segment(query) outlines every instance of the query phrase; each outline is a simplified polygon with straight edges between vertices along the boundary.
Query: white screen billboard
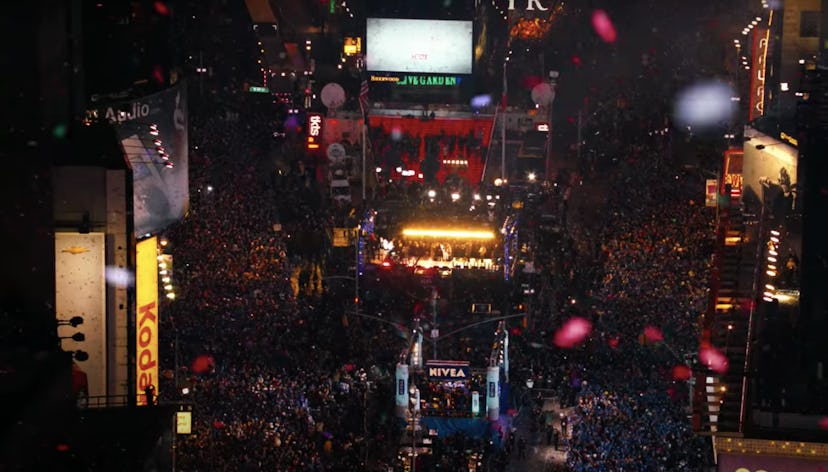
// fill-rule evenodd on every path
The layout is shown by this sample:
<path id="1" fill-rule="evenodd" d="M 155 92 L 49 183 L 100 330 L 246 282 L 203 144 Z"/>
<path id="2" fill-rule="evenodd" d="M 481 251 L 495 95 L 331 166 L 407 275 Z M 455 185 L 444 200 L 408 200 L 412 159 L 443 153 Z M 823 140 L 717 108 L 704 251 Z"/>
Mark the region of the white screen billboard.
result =
<path id="1" fill-rule="evenodd" d="M 472 74 L 473 25 L 471 21 L 368 18 L 367 22 L 366 41 L 366 68 L 370 71 L 451 74 Z"/>
<path id="2" fill-rule="evenodd" d="M 59 320 L 69 320 L 77 315 L 83 318 L 83 324 L 73 327 L 63 324 L 58 327 L 58 335 L 67 338 L 79 332 L 86 338 L 82 341 L 75 341 L 71 339 L 62 339 L 61 346 L 64 351 L 84 350 L 89 356 L 87 360 L 78 362 L 78 367 L 87 374 L 89 396 L 107 396 L 106 371 L 107 359 L 106 340 L 105 233 L 73 233 L 55 232 L 55 303 L 56 315 Z"/>

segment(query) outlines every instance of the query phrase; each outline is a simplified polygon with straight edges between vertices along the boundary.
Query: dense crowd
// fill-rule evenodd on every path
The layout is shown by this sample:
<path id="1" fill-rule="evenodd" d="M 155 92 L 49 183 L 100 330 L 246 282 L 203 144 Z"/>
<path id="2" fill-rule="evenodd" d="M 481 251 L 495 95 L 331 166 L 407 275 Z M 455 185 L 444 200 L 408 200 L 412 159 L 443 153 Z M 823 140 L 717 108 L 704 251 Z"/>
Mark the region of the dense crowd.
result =
<path id="1" fill-rule="evenodd" d="M 395 364 L 417 301 L 366 281 L 364 304 L 390 324 L 370 323 L 346 312 L 346 301 L 321 282 L 320 274 L 334 265 L 323 235 L 339 218 L 325 203 L 314 172 L 295 159 L 288 142 L 278 163 L 272 153 L 272 131 L 281 125 L 229 80 L 207 85 L 209 99 L 191 100 L 191 206 L 189 216 L 168 234 L 175 263 L 176 300 L 161 309 L 163 366 L 174 366 L 159 387 L 162 398 L 180 400 L 184 386 L 195 409 L 194 433 L 179 444 L 177 464 L 181 470 L 362 470 L 394 453 L 398 431 L 390 417 L 389 368 Z M 695 350 L 696 318 L 704 301 L 711 240 L 711 212 L 704 208 L 698 178 L 676 173 L 663 159 L 665 141 L 650 131 L 665 127 L 659 96 L 631 73 L 620 74 L 604 93 L 595 92 L 585 107 L 584 130 L 603 130 L 590 139 L 607 159 L 596 163 L 585 148 L 581 174 L 596 173 L 612 193 L 598 225 L 570 227 L 532 281 L 540 296 L 534 314 L 529 326 L 517 329 L 512 362 L 517 370 L 529 366 L 537 386 L 555 389 L 562 403 L 574 408 L 561 427 L 571 470 L 692 470 L 703 462 L 703 450 L 691 434 L 684 412 L 688 396 L 683 383 L 671 378 L 672 366 L 686 362 L 682 355 Z M 370 132 L 375 163 L 388 170 L 418 160 L 427 181 L 434 180 L 443 158 L 484 159 L 483 137 L 473 134 L 416 136 L 404 130 L 389 132 L 377 127 Z M 582 346 L 566 351 L 537 348 L 569 317 L 578 315 L 593 322 L 593 334 Z M 463 469 L 471 454 L 492 447 L 458 436 L 436 442 L 434 460 L 442 469 Z M 489 352 L 470 336 L 440 345 L 440 355 L 485 365 Z M 527 443 L 511 433 L 501 451 L 487 450 L 480 460 L 502 470 L 510 455 L 522 456 Z M 422 186 L 383 186 L 381 194 L 422 203 Z M 438 396 L 435 409 L 469 411 L 465 394 Z M 660 51 L 648 51 L 644 66 L 654 78 L 666 56 Z M 618 62 L 599 64 L 584 57 L 586 69 L 572 72 L 572 82 L 586 72 L 621 67 Z M 476 290 L 457 286 L 454 296 L 466 306 L 481 301 Z M 517 60 L 509 75 L 528 76 Z M 554 201 L 578 179 L 566 179 Z M 300 275 L 310 266 L 315 274 L 303 280 Z M 314 283 L 313 290 L 298 291 L 300 285 Z M 559 433 L 548 424 L 549 441 Z M 659 339 L 641 337 L 646 328 Z"/>
<path id="2" fill-rule="evenodd" d="M 697 320 L 704 307 L 712 241 L 712 211 L 703 206 L 699 177 L 676 172 L 669 163 L 658 163 L 657 148 L 644 148 L 646 153 L 636 159 L 624 159 L 610 169 L 614 191 L 607 201 L 602 224 L 581 224 L 571 230 L 580 243 L 568 245 L 568 252 L 584 252 L 567 258 L 558 277 L 563 279 L 549 318 L 540 317 L 537 328 L 552 332 L 573 315 L 583 317 L 592 322 L 592 334 L 582 345 L 558 355 L 558 350 L 539 350 L 519 361 L 524 354 L 516 353 L 516 362 L 532 362 L 534 375 L 542 386 L 557 390 L 562 406 L 574 406 L 569 422 L 572 426 L 567 465 L 573 470 L 695 470 L 705 461 L 702 444 L 693 437 L 685 411 L 689 397 L 684 380 L 672 378 L 673 367 L 688 362 L 684 355 L 694 353 L 698 337 Z M 527 339 L 536 339 L 537 333 L 528 332 Z"/>
<path id="3" fill-rule="evenodd" d="M 312 232 L 323 233 L 331 217 L 319 198 L 315 183 L 297 168 L 278 179 L 270 178 L 274 168 L 268 154 L 271 122 L 243 97 L 218 91 L 215 102 L 198 104 L 191 114 L 191 209 L 186 219 L 168 232 L 167 251 L 174 255 L 177 298 L 162 308 L 162 365 L 179 367 L 167 370 L 160 388 L 161 400 L 190 401 L 194 406 L 194 434 L 182 439 L 176 458 L 180 470 L 363 470 L 370 443 L 392 437 L 380 420 L 364 421 L 384 397 L 378 392 L 387 373 L 376 366 L 393 365 L 376 359 L 400 349 L 399 338 L 370 325 L 361 328 L 357 342 L 349 338 L 340 302 L 315 291 L 309 296 L 297 295 L 291 286 L 291 273 L 314 259 L 318 266 L 325 257 L 321 242 L 307 236 Z M 244 117 L 227 117 L 225 107 L 248 107 Z"/>

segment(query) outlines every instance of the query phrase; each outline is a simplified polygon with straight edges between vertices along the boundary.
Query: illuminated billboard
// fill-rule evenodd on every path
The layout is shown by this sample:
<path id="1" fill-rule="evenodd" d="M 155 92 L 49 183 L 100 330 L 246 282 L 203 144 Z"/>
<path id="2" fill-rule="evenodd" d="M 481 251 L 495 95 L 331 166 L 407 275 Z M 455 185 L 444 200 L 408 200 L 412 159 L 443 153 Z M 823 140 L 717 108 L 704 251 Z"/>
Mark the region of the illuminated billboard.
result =
<path id="1" fill-rule="evenodd" d="M 107 364 L 106 337 L 106 295 L 105 272 L 105 233 L 93 233 L 56 232 L 55 237 L 55 305 L 57 319 L 66 321 L 76 316 L 83 317 L 83 324 L 73 327 L 64 324 L 58 325 L 58 335 L 62 337 L 61 346 L 66 352 L 80 350 L 86 352 L 89 356 L 87 360 L 78 362 L 78 368 L 86 374 L 88 383 L 88 396 L 107 396 L 106 368 Z M 82 333 L 85 340 L 77 341 L 67 338 L 77 333 Z"/>
<path id="2" fill-rule="evenodd" d="M 369 18 L 367 22 L 366 43 L 366 68 L 370 71 L 374 71 L 437 74 L 472 74 L 473 26 L 472 21 Z"/>
<path id="3" fill-rule="evenodd" d="M 306 149 L 309 153 L 314 154 L 321 152 L 321 146 L 323 139 L 323 123 L 324 119 L 322 114 L 316 113 L 309 113 L 307 116 L 307 136 Z"/>
<path id="4" fill-rule="evenodd" d="M 766 209 L 774 212 L 777 216 L 784 217 L 793 209 L 797 180 L 797 167 L 798 153 L 797 149 L 787 144 L 747 128 L 744 136 L 751 138 L 744 144 L 744 153 L 742 166 L 743 200 L 749 208 L 760 208 L 763 201 Z"/>
<path id="5" fill-rule="evenodd" d="M 133 172 L 134 214 L 135 235 L 154 233 L 179 220 L 187 213 L 189 200 L 188 157 L 187 90 L 182 83 L 164 91 L 131 101 L 109 104 L 87 111 L 87 119 L 104 119 L 114 123 Z"/>
<path id="6" fill-rule="evenodd" d="M 717 468 L 719 472 L 788 472 L 792 471 L 801 472 L 823 472 L 828 469 L 828 461 L 824 460 L 811 460 L 807 458 L 784 457 L 765 455 L 743 455 L 720 453 L 718 456 L 718 466 Z"/>
<path id="7" fill-rule="evenodd" d="M 137 405 L 147 405 L 145 390 L 150 385 L 154 386 L 156 396 L 158 392 L 158 286 L 157 245 L 156 236 L 137 242 L 136 253 L 136 354 L 136 358 Z"/>

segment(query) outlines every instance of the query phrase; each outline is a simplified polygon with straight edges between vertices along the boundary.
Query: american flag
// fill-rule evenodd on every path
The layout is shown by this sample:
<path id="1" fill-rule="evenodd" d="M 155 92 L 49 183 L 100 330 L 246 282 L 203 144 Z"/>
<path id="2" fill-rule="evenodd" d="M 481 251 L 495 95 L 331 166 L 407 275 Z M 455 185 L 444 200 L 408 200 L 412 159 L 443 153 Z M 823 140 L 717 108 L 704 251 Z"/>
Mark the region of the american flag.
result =
<path id="1" fill-rule="evenodd" d="M 360 107 L 363 117 L 367 116 L 367 112 L 369 104 L 368 94 L 369 90 L 368 80 L 367 78 L 362 81 L 359 94 L 359 103 Z"/>

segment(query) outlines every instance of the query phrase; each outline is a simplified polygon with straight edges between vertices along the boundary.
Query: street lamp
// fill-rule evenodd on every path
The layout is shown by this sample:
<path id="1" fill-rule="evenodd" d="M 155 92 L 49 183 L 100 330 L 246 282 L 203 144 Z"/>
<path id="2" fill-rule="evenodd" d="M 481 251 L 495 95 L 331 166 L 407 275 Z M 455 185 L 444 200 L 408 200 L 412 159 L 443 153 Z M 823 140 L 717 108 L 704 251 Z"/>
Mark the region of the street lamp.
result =
<path id="1" fill-rule="evenodd" d="M 66 339 L 70 339 L 76 342 L 81 342 L 85 341 L 85 335 L 81 332 L 77 332 L 70 336 L 60 336 L 59 339 L 61 340 Z"/>
<path id="2" fill-rule="evenodd" d="M 80 316 L 74 316 L 68 320 L 64 320 L 58 319 L 58 326 L 67 326 L 76 327 L 84 323 L 84 319 Z"/>
<path id="3" fill-rule="evenodd" d="M 547 131 L 545 173 L 547 181 L 549 179 L 551 162 L 550 161 L 551 157 L 552 125 L 552 118 L 553 104 L 555 96 L 555 91 L 559 74 L 559 72 L 555 70 L 551 70 L 548 74 L 549 80 L 549 84 L 552 90 L 552 94 L 548 103 L 548 120 L 549 126 Z"/>

